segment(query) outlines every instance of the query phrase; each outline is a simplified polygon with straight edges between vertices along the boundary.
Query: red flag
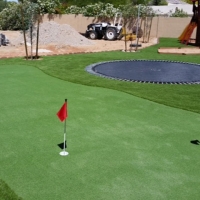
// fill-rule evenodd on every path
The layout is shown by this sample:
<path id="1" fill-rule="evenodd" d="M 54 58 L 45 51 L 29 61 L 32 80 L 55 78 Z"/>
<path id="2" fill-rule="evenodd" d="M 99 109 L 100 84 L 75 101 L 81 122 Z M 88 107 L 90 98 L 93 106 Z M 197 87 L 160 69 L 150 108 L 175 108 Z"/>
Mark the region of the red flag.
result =
<path id="1" fill-rule="evenodd" d="M 63 121 L 67 118 L 67 102 L 65 102 L 58 112 L 57 115 L 60 120 Z"/>

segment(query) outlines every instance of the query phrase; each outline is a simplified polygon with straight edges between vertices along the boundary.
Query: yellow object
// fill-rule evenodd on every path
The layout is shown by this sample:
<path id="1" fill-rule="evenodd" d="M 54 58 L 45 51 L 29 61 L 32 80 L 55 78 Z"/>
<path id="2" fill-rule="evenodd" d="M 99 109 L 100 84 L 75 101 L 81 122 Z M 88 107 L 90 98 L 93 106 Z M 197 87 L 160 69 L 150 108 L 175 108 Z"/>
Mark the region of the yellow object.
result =
<path id="1" fill-rule="evenodd" d="M 136 35 L 135 35 L 132 33 L 126 33 L 126 29 L 124 28 L 122 28 L 122 31 L 119 37 L 120 39 L 124 37 L 124 40 L 128 41 L 132 41 L 136 39 Z"/>
<path id="2" fill-rule="evenodd" d="M 185 28 L 184 30 L 178 38 L 180 40 L 182 40 L 183 39 L 186 32 L 190 24 L 188 24 Z"/>
<path id="3" fill-rule="evenodd" d="M 194 22 L 190 23 L 186 26 L 186 27 L 182 33 L 179 37 L 178 40 L 179 38 L 180 42 L 184 43 L 188 43 L 188 41 L 189 41 L 194 29 L 196 28 L 197 24 Z"/>
<path id="4" fill-rule="evenodd" d="M 135 35 L 131 33 L 132 34 L 126 34 L 125 36 L 125 40 L 128 41 L 132 41 L 136 39 L 136 35 Z"/>

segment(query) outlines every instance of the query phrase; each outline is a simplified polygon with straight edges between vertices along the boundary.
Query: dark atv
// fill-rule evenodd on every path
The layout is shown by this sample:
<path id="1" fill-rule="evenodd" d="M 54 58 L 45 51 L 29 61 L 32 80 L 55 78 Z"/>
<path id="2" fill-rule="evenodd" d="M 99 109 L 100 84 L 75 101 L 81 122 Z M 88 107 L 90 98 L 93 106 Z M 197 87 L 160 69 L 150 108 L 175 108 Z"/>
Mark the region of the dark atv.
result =
<path id="1" fill-rule="evenodd" d="M 0 33 L 0 47 L 2 45 L 3 46 L 7 46 L 5 45 L 9 44 L 9 40 L 7 39 L 5 35 Z"/>

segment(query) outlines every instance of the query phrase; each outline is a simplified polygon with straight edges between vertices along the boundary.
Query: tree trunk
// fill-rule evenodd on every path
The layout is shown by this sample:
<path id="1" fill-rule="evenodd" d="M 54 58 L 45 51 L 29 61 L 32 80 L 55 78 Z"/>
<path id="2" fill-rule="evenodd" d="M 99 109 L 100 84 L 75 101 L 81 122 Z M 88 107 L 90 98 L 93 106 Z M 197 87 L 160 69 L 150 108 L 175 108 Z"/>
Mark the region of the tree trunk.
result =
<path id="1" fill-rule="evenodd" d="M 24 15 L 22 6 L 21 4 L 21 8 L 20 6 L 21 10 L 22 21 L 23 31 L 24 42 L 26 55 L 26 60 L 28 60 L 28 52 L 26 38 L 25 28 L 24 19 Z"/>
<path id="2" fill-rule="evenodd" d="M 38 59 L 39 55 L 38 57 L 38 52 L 39 38 L 39 32 L 40 18 L 40 14 L 37 20 L 37 33 L 36 46 L 36 57 L 35 55 L 36 59 Z"/>
<path id="3" fill-rule="evenodd" d="M 124 23 L 124 36 L 125 40 L 124 38 L 125 44 L 125 53 L 127 50 L 127 43 L 126 36 L 127 38 L 126 28 L 127 22 L 125 18 Z"/>

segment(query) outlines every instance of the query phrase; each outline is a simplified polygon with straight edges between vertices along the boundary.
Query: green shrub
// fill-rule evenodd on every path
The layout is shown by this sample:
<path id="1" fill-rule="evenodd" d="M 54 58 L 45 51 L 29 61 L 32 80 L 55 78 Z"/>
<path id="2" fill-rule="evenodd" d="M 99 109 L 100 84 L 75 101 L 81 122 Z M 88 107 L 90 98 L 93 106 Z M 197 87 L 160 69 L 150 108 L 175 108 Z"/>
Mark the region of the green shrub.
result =
<path id="1" fill-rule="evenodd" d="M 188 17 L 188 16 L 187 12 L 183 11 L 183 9 L 178 9 L 177 6 L 175 12 L 171 14 L 171 17 Z"/>
<path id="2" fill-rule="evenodd" d="M 151 3 L 150 4 L 155 6 L 168 5 L 167 1 L 165 0 L 153 0 L 149 2 Z"/>
<path id="3" fill-rule="evenodd" d="M 21 17 L 19 4 L 12 2 L 13 3 L 9 4 L 8 8 L 2 9 L 4 10 L 0 12 L 0 28 L 3 30 L 18 30 L 22 29 Z M 25 20 L 26 22 L 26 19 Z"/>
<path id="4" fill-rule="evenodd" d="M 6 8 L 8 3 L 7 2 L 6 0 L 0 0 L 0 12 L 5 8 Z"/>
<path id="5" fill-rule="evenodd" d="M 75 15 L 82 14 L 83 16 L 90 17 L 106 18 L 110 18 L 114 17 L 116 13 L 120 12 L 126 15 L 130 16 L 130 13 L 128 12 L 132 12 L 131 16 L 136 16 L 137 14 L 138 8 L 137 6 L 133 6 L 133 4 L 121 5 L 117 7 L 114 7 L 113 4 L 107 3 L 106 4 L 101 2 L 97 3 L 81 7 L 79 7 L 75 5 L 71 6 L 66 9 L 66 13 L 69 14 L 77 14 Z M 152 16 L 153 11 L 149 6 L 141 5 L 140 10 L 140 14 L 142 15 L 146 15 L 147 13 L 151 13 Z"/>
<path id="6" fill-rule="evenodd" d="M 38 0 L 37 3 L 32 3 L 28 0 L 24 0 L 23 3 L 19 3 L 13 2 L 9 3 L 7 8 L 3 9 L 0 13 L 0 29 L 5 30 L 22 30 L 25 28 L 26 31 L 29 27 L 30 21 L 30 13 L 35 12 L 36 10 L 42 14 L 49 13 L 53 13 L 57 14 L 62 12 L 63 13 L 64 13 L 63 8 L 60 3 L 59 0 Z M 24 25 L 26 26 L 23 26 L 22 19 L 21 9 L 22 9 L 24 17 Z M 34 11 L 32 10 L 35 9 Z"/>
<path id="7" fill-rule="evenodd" d="M 57 14 L 56 8 L 60 7 L 61 5 L 60 1 L 58 0 L 37 0 L 37 3 L 40 9 L 40 12 L 44 14 L 44 13 Z"/>
<path id="8" fill-rule="evenodd" d="M 92 17 L 113 17 L 119 10 L 112 5 L 113 4 L 107 3 L 103 3 L 99 2 L 99 3 L 92 4 L 81 7 L 79 7 L 75 5 L 73 5 L 67 8 L 66 11 L 67 14 L 74 14 L 78 15 L 79 14 L 83 14 L 83 16 Z"/>

